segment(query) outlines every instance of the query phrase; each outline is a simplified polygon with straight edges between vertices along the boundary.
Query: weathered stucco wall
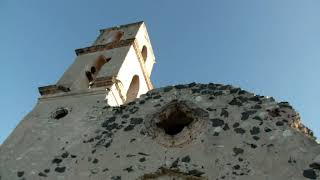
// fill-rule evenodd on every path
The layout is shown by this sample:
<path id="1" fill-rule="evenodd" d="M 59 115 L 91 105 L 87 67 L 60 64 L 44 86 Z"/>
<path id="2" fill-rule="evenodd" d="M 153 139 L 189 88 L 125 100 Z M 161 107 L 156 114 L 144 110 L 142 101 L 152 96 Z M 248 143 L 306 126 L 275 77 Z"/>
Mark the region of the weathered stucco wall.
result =
<path id="1" fill-rule="evenodd" d="M 135 101 L 119 107 L 111 107 L 105 104 L 103 94 L 92 94 L 46 99 L 40 100 L 32 112 L 30 112 L 0 148 L 0 175 L 2 180 L 25 179 L 29 180 L 42 179 L 69 179 L 82 180 L 93 179 L 97 180 L 104 179 L 198 179 L 275 180 L 292 180 L 319 179 L 320 157 L 320 148 L 312 136 L 311 132 L 300 123 L 299 116 L 288 103 L 277 103 L 274 99 L 256 95 L 232 86 L 215 84 L 192 84 L 173 86 L 152 90 Z M 56 118 L 56 109 L 66 108 L 68 112 L 67 116 Z"/>

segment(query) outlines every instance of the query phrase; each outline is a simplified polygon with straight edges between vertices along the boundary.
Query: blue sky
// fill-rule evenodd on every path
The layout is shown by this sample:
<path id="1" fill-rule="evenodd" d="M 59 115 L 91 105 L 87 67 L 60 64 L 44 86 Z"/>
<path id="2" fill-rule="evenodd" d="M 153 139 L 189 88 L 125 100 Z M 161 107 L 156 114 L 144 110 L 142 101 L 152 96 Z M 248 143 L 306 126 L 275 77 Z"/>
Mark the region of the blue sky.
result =
<path id="1" fill-rule="evenodd" d="M 37 88 L 45 85 L 54 84 L 75 58 L 74 49 L 89 46 L 98 35 L 99 29 L 143 20 L 147 25 L 157 62 L 152 73 L 152 80 L 155 87 L 195 81 L 205 83 L 209 82 L 231 84 L 261 95 L 272 96 L 278 101 L 289 101 L 301 115 L 303 122 L 315 132 L 316 136 L 320 137 L 320 113 L 319 109 L 320 97 L 320 1 L 314 0 L 270 0 L 266 1 L 248 0 L 217 0 L 181 1 L 163 0 L 159 1 L 141 0 L 129 1 L 79 0 L 75 1 L 57 0 L 53 1 L 45 0 L 0 0 L 0 58 L 1 64 L 0 79 L 1 85 L 0 118 L 0 144 L 6 138 L 19 122 L 35 105 L 39 96 Z"/>

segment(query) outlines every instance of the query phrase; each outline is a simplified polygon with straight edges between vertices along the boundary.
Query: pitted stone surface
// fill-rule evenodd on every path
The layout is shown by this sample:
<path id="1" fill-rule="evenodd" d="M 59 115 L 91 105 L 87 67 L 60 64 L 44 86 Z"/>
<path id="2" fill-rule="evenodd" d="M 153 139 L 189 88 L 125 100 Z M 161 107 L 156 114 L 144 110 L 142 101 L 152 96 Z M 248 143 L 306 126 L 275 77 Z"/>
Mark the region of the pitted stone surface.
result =
<path id="1" fill-rule="evenodd" d="M 115 180 L 126 179 L 207 179 L 218 180 L 222 179 L 249 180 L 291 180 L 320 179 L 320 166 L 319 162 L 320 148 L 310 130 L 301 124 L 299 116 L 289 104 L 285 102 L 277 103 L 274 99 L 255 95 L 239 88 L 235 88 L 229 85 L 213 84 L 190 84 L 171 86 L 153 90 L 130 103 L 119 107 L 106 106 L 101 100 L 103 96 L 92 96 L 59 100 L 41 101 L 34 109 L 20 124 L 0 148 L 0 174 L 1 180 L 66 179 L 70 180 L 87 179 L 111 179 Z M 159 112 L 166 113 L 165 108 L 172 102 L 185 104 L 182 111 L 187 114 L 194 114 L 195 121 L 187 125 L 178 133 L 174 135 L 167 135 L 164 130 L 153 125 Z M 56 108 L 66 106 L 73 110 L 66 116 L 54 121 L 51 114 Z M 180 146 L 169 146 L 176 143 Z"/>

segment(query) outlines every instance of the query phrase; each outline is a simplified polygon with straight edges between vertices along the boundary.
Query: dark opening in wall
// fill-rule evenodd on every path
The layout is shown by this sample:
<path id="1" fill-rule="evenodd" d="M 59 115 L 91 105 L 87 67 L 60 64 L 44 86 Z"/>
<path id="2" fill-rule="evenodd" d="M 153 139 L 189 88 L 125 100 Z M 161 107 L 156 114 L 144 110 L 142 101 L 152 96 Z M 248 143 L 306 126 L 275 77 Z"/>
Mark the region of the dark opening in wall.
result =
<path id="1" fill-rule="evenodd" d="M 159 128 L 164 129 L 165 133 L 169 135 L 175 135 L 179 133 L 186 127 L 188 127 L 189 124 L 193 122 L 194 119 L 192 117 L 188 117 L 188 115 L 184 112 L 180 110 L 178 106 L 176 106 L 174 110 L 166 117 L 161 117 L 164 118 L 159 120 L 161 121 L 156 124 Z"/>
<path id="2" fill-rule="evenodd" d="M 99 71 L 102 69 L 102 65 L 103 66 L 111 60 L 111 58 L 106 58 L 106 57 L 102 55 L 100 56 L 92 63 L 91 67 L 89 66 L 88 70 L 85 71 L 85 74 L 88 80 L 89 86 L 90 88 L 93 85 L 95 80 L 98 75 Z"/>
<path id="3" fill-rule="evenodd" d="M 147 53 L 147 47 L 145 46 L 144 45 L 141 51 L 141 52 L 144 62 L 146 62 L 147 58 L 148 51 Z"/>
<path id="4" fill-rule="evenodd" d="M 54 113 L 53 111 L 52 118 L 57 119 L 57 120 L 62 118 L 66 116 L 68 114 L 68 110 L 64 108 L 58 108 Z"/>
<path id="5" fill-rule="evenodd" d="M 192 102 L 188 101 L 172 100 L 174 101 L 169 102 L 161 108 L 155 111 L 151 114 L 146 116 L 151 119 L 145 121 L 146 129 L 149 133 L 158 143 L 165 146 L 170 147 L 182 146 L 196 139 L 201 132 L 206 128 L 209 117 L 209 113 Z"/>

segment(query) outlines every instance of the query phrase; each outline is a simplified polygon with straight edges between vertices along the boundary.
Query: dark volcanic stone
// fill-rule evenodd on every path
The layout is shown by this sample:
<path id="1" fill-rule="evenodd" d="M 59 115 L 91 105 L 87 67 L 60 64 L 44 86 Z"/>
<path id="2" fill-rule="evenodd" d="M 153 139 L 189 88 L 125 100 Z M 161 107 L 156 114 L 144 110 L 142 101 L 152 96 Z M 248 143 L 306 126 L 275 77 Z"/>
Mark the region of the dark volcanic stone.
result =
<path id="1" fill-rule="evenodd" d="M 207 111 L 214 111 L 215 109 L 209 107 L 205 109 L 209 110 Z"/>
<path id="2" fill-rule="evenodd" d="M 139 155 L 148 156 L 150 155 L 142 152 L 138 152 Z"/>
<path id="3" fill-rule="evenodd" d="M 220 116 L 224 117 L 228 117 L 229 114 L 228 111 L 227 112 L 224 108 L 223 110 L 222 108 Z"/>
<path id="4" fill-rule="evenodd" d="M 188 171 L 187 175 L 196 176 L 197 177 L 201 177 L 204 173 L 205 175 L 205 173 L 195 169 L 193 170 Z"/>
<path id="5" fill-rule="evenodd" d="M 122 170 L 129 172 L 132 172 L 133 170 L 132 166 L 128 167 Z"/>
<path id="6" fill-rule="evenodd" d="M 235 128 L 234 131 L 239 134 L 244 134 L 246 131 L 244 129 L 240 128 Z"/>
<path id="7" fill-rule="evenodd" d="M 237 122 L 233 124 L 233 128 L 235 128 L 239 127 L 240 124 Z"/>
<path id="8" fill-rule="evenodd" d="M 121 180 L 121 176 L 114 176 L 110 178 L 112 179 L 110 180 Z"/>
<path id="9" fill-rule="evenodd" d="M 257 136 L 253 136 L 253 139 L 257 141 L 261 138 Z"/>
<path id="10" fill-rule="evenodd" d="M 63 158 L 67 158 L 69 155 L 69 153 L 67 151 L 65 152 L 60 156 Z"/>
<path id="11" fill-rule="evenodd" d="M 188 86 L 186 85 L 175 85 L 174 87 L 177 89 L 181 89 L 188 88 Z"/>
<path id="12" fill-rule="evenodd" d="M 290 106 L 288 102 L 281 102 L 277 104 L 281 107 L 279 108 L 287 108 L 292 109 L 292 108 L 291 104 Z"/>
<path id="13" fill-rule="evenodd" d="M 320 170 L 320 164 L 317 163 L 313 163 L 309 165 L 312 169 L 316 169 Z"/>
<path id="14" fill-rule="evenodd" d="M 146 101 L 142 100 L 138 103 L 140 104 L 144 104 L 145 102 Z"/>
<path id="15" fill-rule="evenodd" d="M 108 125 L 116 120 L 116 117 L 112 117 L 108 119 L 103 122 L 101 126 L 103 127 L 107 127 Z"/>
<path id="16" fill-rule="evenodd" d="M 218 127 L 224 125 L 224 121 L 220 119 L 214 118 L 216 119 L 210 119 L 211 123 L 212 121 L 212 126 L 214 127 Z"/>
<path id="17" fill-rule="evenodd" d="M 193 82 L 189 84 L 188 85 L 189 88 L 193 87 L 197 85 L 195 82 Z"/>
<path id="18" fill-rule="evenodd" d="M 58 164 L 62 162 L 62 159 L 56 158 L 55 157 L 52 161 L 52 163 L 54 163 Z"/>
<path id="19" fill-rule="evenodd" d="M 154 96 L 153 99 L 159 99 L 163 96 L 160 95 L 156 95 L 158 96 Z"/>
<path id="20" fill-rule="evenodd" d="M 129 115 L 128 114 L 125 114 L 121 117 L 125 119 L 129 118 Z"/>
<path id="21" fill-rule="evenodd" d="M 256 105 L 251 108 L 256 109 L 261 109 L 262 107 L 263 106 L 256 104 L 258 105 Z"/>
<path id="22" fill-rule="evenodd" d="M 66 167 L 56 167 L 55 170 L 56 172 L 61 173 L 65 172 Z"/>
<path id="23" fill-rule="evenodd" d="M 147 158 L 143 157 L 139 159 L 139 162 L 145 162 L 147 160 L 145 159 Z"/>
<path id="24" fill-rule="evenodd" d="M 317 176 L 314 170 L 312 169 L 308 169 L 303 171 L 303 176 L 310 179 L 317 179 Z"/>
<path id="25" fill-rule="evenodd" d="M 276 124 L 278 126 L 283 126 L 285 124 L 281 121 L 277 121 Z"/>
<path id="26" fill-rule="evenodd" d="M 231 102 L 228 103 L 231 105 L 233 105 L 242 106 L 242 102 L 236 98 L 234 98 L 234 100 L 233 98 Z"/>
<path id="27" fill-rule="evenodd" d="M 248 99 L 251 101 L 254 101 L 259 102 L 260 101 L 260 97 L 258 96 L 254 96 Z"/>
<path id="28" fill-rule="evenodd" d="M 270 110 L 268 111 L 269 115 L 273 117 L 277 117 L 280 116 L 280 112 L 279 108 L 275 108 L 277 109 Z"/>
<path id="29" fill-rule="evenodd" d="M 168 92 L 174 88 L 171 86 L 170 86 L 163 88 L 163 90 L 164 92 Z"/>
<path id="30" fill-rule="evenodd" d="M 41 172 L 37 174 L 42 177 L 47 177 L 47 175 L 45 173 Z"/>
<path id="31" fill-rule="evenodd" d="M 142 118 L 131 118 L 130 121 L 130 123 L 135 125 L 140 124 L 144 121 L 143 120 Z"/>
<path id="32" fill-rule="evenodd" d="M 130 107 L 129 112 L 133 114 L 134 113 L 138 111 L 140 109 L 136 106 L 135 106 L 131 108 Z"/>
<path id="33" fill-rule="evenodd" d="M 241 89 L 239 88 L 233 88 L 235 89 L 231 89 L 230 92 L 232 94 L 238 93 Z"/>
<path id="34" fill-rule="evenodd" d="M 24 171 L 18 171 L 17 174 L 18 177 L 22 177 L 24 175 Z"/>
<path id="35" fill-rule="evenodd" d="M 131 124 L 129 125 L 122 130 L 126 131 L 130 131 L 134 129 L 134 125 Z"/>
<path id="36" fill-rule="evenodd" d="M 241 120 L 246 120 L 250 117 L 249 116 L 256 113 L 256 111 L 246 111 L 240 114 L 242 114 Z"/>
<path id="37" fill-rule="evenodd" d="M 176 168 L 177 167 L 179 162 L 179 158 L 178 158 L 172 163 L 171 168 Z"/>
<path id="38" fill-rule="evenodd" d="M 250 131 L 251 135 L 256 135 L 260 133 L 260 128 L 258 127 L 253 127 Z"/>
<path id="39" fill-rule="evenodd" d="M 92 163 L 96 164 L 100 161 L 99 160 L 95 158 L 92 162 Z"/>
<path id="40" fill-rule="evenodd" d="M 191 159 L 189 155 L 186 156 L 181 159 L 182 162 L 189 163 Z"/>
<path id="41" fill-rule="evenodd" d="M 250 146 L 252 146 L 250 147 L 254 149 L 258 147 L 257 146 L 256 144 L 252 144 L 251 142 Z"/>
<path id="42" fill-rule="evenodd" d="M 233 168 L 237 170 L 240 169 L 240 165 L 237 165 L 233 166 Z"/>
<path id="43" fill-rule="evenodd" d="M 228 124 L 226 123 L 223 128 L 223 130 L 227 131 L 228 130 L 230 129 Z"/>
<path id="44" fill-rule="evenodd" d="M 111 123 L 113 124 L 108 124 L 106 128 L 106 130 L 110 130 L 108 131 L 115 129 L 119 128 L 118 127 L 118 124 L 116 123 Z"/>
<path id="45" fill-rule="evenodd" d="M 236 156 L 240 154 L 243 154 L 244 152 L 245 151 L 241 148 L 239 148 L 235 147 L 234 149 L 233 147 L 234 156 Z"/>
<path id="46" fill-rule="evenodd" d="M 192 93 L 192 94 L 199 93 L 200 93 L 200 90 L 198 89 L 191 89 Z"/>
<path id="47" fill-rule="evenodd" d="M 271 129 L 266 127 L 264 130 L 266 132 L 271 132 L 272 130 Z"/>
<path id="48" fill-rule="evenodd" d="M 260 121 L 262 121 L 262 119 L 258 116 L 254 116 L 253 119 Z"/>

